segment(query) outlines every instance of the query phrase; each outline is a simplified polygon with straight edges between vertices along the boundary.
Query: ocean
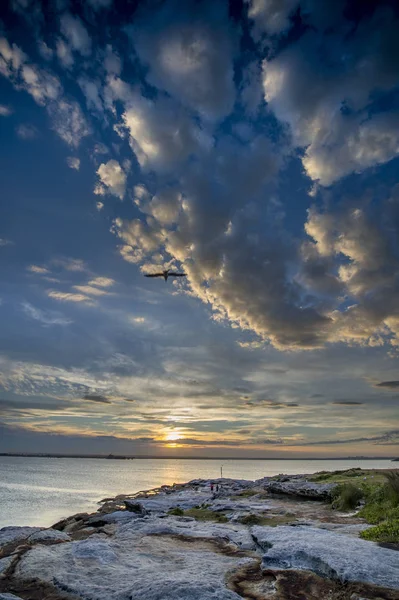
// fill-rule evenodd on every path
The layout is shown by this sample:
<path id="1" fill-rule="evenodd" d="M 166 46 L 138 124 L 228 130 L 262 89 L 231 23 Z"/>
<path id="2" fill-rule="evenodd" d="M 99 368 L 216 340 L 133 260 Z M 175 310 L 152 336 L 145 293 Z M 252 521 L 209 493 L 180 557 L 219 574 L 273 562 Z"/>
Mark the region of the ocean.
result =
<path id="1" fill-rule="evenodd" d="M 278 474 L 312 473 L 323 470 L 329 471 L 354 467 L 371 468 L 395 468 L 398 464 L 386 459 L 359 460 L 355 459 L 335 460 L 290 460 L 286 459 L 260 460 L 154 459 L 113 460 L 109 459 L 44 458 L 0 457 L 0 528 L 8 525 L 29 526 L 50 526 L 62 518 L 80 512 L 92 512 L 96 510 L 101 499 L 123 493 L 133 493 L 167 484 L 184 482 L 197 478 L 211 479 L 220 477 L 220 470 L 223 466 L 223 476 L 227 478 L 246 479 L 252 480 Z"/>

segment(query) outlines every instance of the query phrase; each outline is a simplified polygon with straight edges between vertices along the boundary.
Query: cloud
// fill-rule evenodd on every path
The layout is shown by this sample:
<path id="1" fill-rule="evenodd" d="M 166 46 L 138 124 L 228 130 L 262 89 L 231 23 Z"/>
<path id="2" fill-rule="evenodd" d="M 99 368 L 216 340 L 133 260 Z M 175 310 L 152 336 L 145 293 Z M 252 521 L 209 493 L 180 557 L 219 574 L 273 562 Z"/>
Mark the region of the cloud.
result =
<path id="1" fill-rule="evenodd" d="M 114 285 L 115 284 L 115 280 L 105 277 L 96 277 L 88 282 L 88 285 L 91 286 L 106 287 L 110 287 Z"/>
<path id="2" fill-rule="evenodd" d="M 83 397 L 83 399 L 92 401 L 93 402 L 109 404 L 111 403 L 109 399 L 106 397 L 101 395 L 93 394 L 85 394 Z"/>
<path id="3" fill-rule="evenodd" d="M 12 108 L 6 105 L 4 105 L 0 104 L 0 116 L 6 117 L 11 115 L 14 112 Z"/>
<path id="4" fill-rule="evenodd" d="M 81 259 L 65 258 L 56 258 L 50 262 L 55 266 L 60 267 L 68 271 L 75 272 L 83 272 L 87 270 L 87 266 L 85 262 Z"/>
<path id="5" fill-rule="evenodd" d="M 111 160 L 106 163 L 102 163 L 98 169 L 97 172 L 101 182 L 100 187 L 96 187 L 95 193 L 100 194 L 109 193 L 119 197 L 122 201 L 125 194 L 126 188 L 126 182 L 127 178 L 126 174 L 120 165 L 116 160 Z"/>
<path id="6" fill-rule="evenodd" d="M 385 388 L 390 389 L 394 389 L 399 388 L 399 381 L 395 380 L 391 381 L 384 381 L 376 384 L 375 387 Z"/>
<path id="7" fill-rule="evenodd" d="M 54 53 L 53 49 L 48 46 L 44 40 L 38 40 L 38 50 L 43 59 L 47 61 L 51 61 L 53 57 Z"/>
<path id="8" fill-rule="evenodd" d="M 44 267 L 36 265 L 31 265 L 27 267 L 27 270 L 33 273 L 46 275 L 50 273 L 50 270 Z"/>
<path id="9" fill-rule="evenodd" d="M 79 146 L 81 140 L 90 134 L 91 130 L 78 103 L 73 101 L 63 99 L 49 106 L 49 113 L 53 121 L 52 126 L 59 136 L 69 145 L 75 148 Z"/>
<path id="10" fill-rule="evenodd" d="M 19 138 L 27 141 L 35 139 L 38 135 L 39 133 L 36 127 L 32 125 L 28 124 L 22 124 L 16 127 L 16 132 Z"/>
<path id="11" fill-rule="evenodd" d="M 8 245 L 12 245 L 13 243 L 13 242 L 5 238 L 0 238 L 0 247 L 3 247 Z"/>
<path id="12" fill-rule="evenodd" d="M 91 53 L 91 40 L 87 32 L 87 31 L 79 17 L 75 17 L 68 13 L 64 13 L 61 17 L 60 21 L 61 31 L 69 43 L 72 49 L 78 52 L 83 56 L 89 56 Z"/>
<path id="13" fill-rule="evenodd" d="M 264 32 L 269 35 L 277 35 L 282 33 L 291 27 L 290 17 L 298 6 L 300 0 L 245 0 L 248 5 L 248 17 L 253 23 L 253 29 L 252 33 L 256 42 Z"/>
<path id="14" fill-rule="evenodd" d="M 96 203 L 96 207 L 97 211 L 101 212 L 100 211 L 104 208 L 104 203 L 103 203 L 99 201 L 97 202 Z"/>
<path id="15" fill-rule="evenodd" d="M 27 302 L 22 303 L 22 308 L 26 315 L 27 315 L 33 319 L 38 321 L 45 325 L 60 325 L 64 326 L 68 325 L 73 322 L 59 313 L 52 311 L 44 311 L 35 307 Z"/>
<path id="16" fill-rule="evenodd" d="M 302 445 L 327 445 L 344 444 L 348 444 L 364 442 L 371 442 L 376 445 L 384 445 L 399 444 L 399 430 L 392 430 L 375 436 L 367 437 L 362 437 L 345 439 L 322 440 L 315 442 L 307 442 Z"/>
<path id="17" fill-rule="evenodd" d="M 70 168 L 79 171 L 80 165 L 80 159 L 76 157 L 67 157 L 67 159 L 66 160 L 69 167 Z"/>
<path id="18" fill-rule="evenodd" d="M 353 406 L 360 405 L 364 405 L 364 402 L 353 401 L 347 400 L 337 400 L 333 402 L 332 403 L 332 404 L 337 405 Z"/>
<path id="19" fill-rule="evenodd" d="M 67 292 L 62 292 L 54 290 L 48 290 L 47 293 L 48 296 L 56 300 L 69 302 L 73 302 L 77 303 L 80 302 L 88 304 L 93 304 L 93 300 L 86 295 L 82 294 L 78 294 Z"/>
<path id="20" fill-rule="evenodd" d="M 113 0 L 87 0 L 87 2 L 95 11 L 110 8 L 112 4 Z"/>
<path id="21" fill-rule="evenodd" d="M 105 291 L 107 290 L 96 288 L 98 287 L 93 287 L 89 285 L 75 285 L 74 288 L 75 289 L 84 294 L 92 295 L 96 296 L 107 295 L 111 292 Z"/>
<path id="22" fill-rule="evenodd" d="M 399 154 L 399 138 L 397 134 L 398 114 L 396 109 L 381 112 L 373 97 L 376 90 L 388 92 L 397 86 L 397 60 L 391 57 L 398 55 L 399 43 L 396 33 L 399 21 L 389 9 L 383 7 L 366 16 L 354 28 L 350 21 L 343 17 L 341 4 L 337 3 L 338 8 L 335 17 L 335 28 L 330 35 L 322 37 L 313 24 L 295 43 L 289 45 L 275 56 L 263 61 L 263 82 L 265 99 L 279 120 L 289 124 L 294 145 L 304 147 L 303 163 L 309 177 L 328 187 L 342 177 L 353 172 L 359 173 L 370 167 L 387 162 Z M 312 14 L 316 15 L 317 26 L 321 26 L 323 20 L 316 3 L 311 2 L 308 17 L 312 22 Z M 345 47 L 346 59 L 342 60 L 342 47 Z"/>
<path id="23" fill-rule="evenodd" d="M 155 101 L 150 101 L 138 95 L 132 97 L 123 115 L 123 123 L 129 133 L 130 145 L 140 165 L 143 170 L 153 170 L 160 173 L 171 171 L 179 166 L 195 153 L 207 150 L 212 143 L 211 139 L 203 132 L 201 128 L 192 121 L 184 111 L 178 108 L 167 98 L 160 98 Z"/>
<path id="24" fill-rule="evenodd" d="M 56 54 L 59 61 L 63 67 L 67 68 L 71 68 L 74 64 L 74 60 L 72 52 L 70 47 L 62 38 L 58 38 L 56 42 Z"/>
<path id="25" fill-rule="evenodd" d="M 226 116 L 232 111 L 235 97 L 235 88 L 233 80 L 234 32 L 228 17 L 228 3 L 222 0 L 216 5 L 209 1 L 202 2 L 201 9 L 191 0 L 184 3 L 173 1 L 161 5 L 155 10 L 143 9 L 140 16 L 131 30 L 131 38 L 142 61 L 151 67 L 147 76 L 149 82 L 177 98 L 186 106 L 197 111 L 204 117 L 210 119 L 220 119 Z"/>

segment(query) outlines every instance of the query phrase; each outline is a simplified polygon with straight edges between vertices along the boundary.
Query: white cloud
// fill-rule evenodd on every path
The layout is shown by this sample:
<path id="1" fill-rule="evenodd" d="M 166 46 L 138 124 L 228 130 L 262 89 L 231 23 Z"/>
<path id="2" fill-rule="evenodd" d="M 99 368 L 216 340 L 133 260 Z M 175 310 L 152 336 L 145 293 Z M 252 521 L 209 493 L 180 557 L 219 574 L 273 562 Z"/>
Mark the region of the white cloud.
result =
<path id="1" fill-rule="evenodd" d="M 77 291 L 87 295 L 91 295 L 98 296 L 105 295 L 109 294 L 109 292 L 103 289 L 99 289 L 95 287 L 93 287 L 89 285 L 77 285 L 73 286 Z"/>
<path id="2" fill-rule="evenodd" d="M 155 103 L 138 96 L 131 100 L 130 106 L 123 115 L 124 123 L 130 134 L 130 144 L 141 167 L 146 170 L 163 171 L 173 170 L 188 158 L 194 152 L 207 149 L 213 143 L 188 117 L 184 112 L 176 110 L 173 104 L 165 99 L 159 99 Z"/>
<path id="3" fill-rule="evenodd" d="M 69 145 L 76 148 L 79 146 L 81 140 L 90 134 L 91 130 L 87 122 L 79 105 L 73 100 L 63 99 L 56 103 L 52 103 L 49 107 L 49 113 L 52 119 L 52 127 L 63 140 Z"/>
<path id="4" fill-rule="evenodd" d="M 297 7 L 300 0 L 246 0 L 248 7 L 248 15 L 254 24 L 254 37 L 256 41 L 263 32 L 269 35 L 279 35 L 290 27 L 290 22 L 289 18 Z"/>
<path id="5" fill-rule="evenodd" d="M 87 31 L 79 17 L 75 17 L 68 13 L 64 13 L 60 18 L 61 31 L 69 43 L 72 49 L 84 56 L 89 56 L 91 53 L 91 40 L 87 32 Z"/>
<path id="6" fill-rule="evenodd" d="M 61 38 L 58 38 L 56 42 L 56 51 L 57 57 L 62 66 L 66 68 L 70 68 L 74 65 L 74 60 L 70 46 Z"/>
<path id="7" fill-rule="evenodd" d="M 70 168 L 79 171 L 80 167 L 80 159 L 76 157 L 67 157 L 67 159 L 66 160 L 69 167 Z"/>
<path id="8" fill-rule="evenodd" d="M 72 320 L 69 319 L 60 314 L 53 311 L 44 311 L 35 307 L 27 302 L 22 303 L 22 308 L 27 315 L 33 319 L 38 321 L 45 325 L 63 325 L 63 326 L 71 324 Z"/>
<path id="9" fill-rule="evenodd" d="M 13 109 L 10 107 L 5 105 L 1 105 L 0 103 L 0 116 L 6 117 L 11 115 L 13 113 Z"/>
<path id="10" fill-rule="evenodd" d="M 106 287 L 110 287 L 115 284 L 115 280 L 105 277 L 96 277 L 88 282 L 88 285 L 91 286 Z"/>
<path id="11" fill-rule="evenodd" d="M 83 76 L 78 79 L 78 83 L 81 88 L 86 99 L 87 105 L 89 109 L 93 109 L 99 112 L 103 112 L 103 104 L 100 96 L 100 92 L 101 86 L 99 81 L 92 81 Z"/>
<path id="12" fill-rule="evenodd" d="M 100 211 L 104 208 L 104 203 L 103 203 L 99 201 L 97 202 L 96 203 L 96 208 L 99 212 Z"/>
<path id="13" fill-rule="evenodd" d="M 103 194 L 107 192 L 116 196 L 122 200 L 125 194 L 127 177 L 125 172 L 117 161 L 112 159 L 106 163 L 102 163 L 98 169 L 97 172 L 102 184 L 101 188 L 95 187 L 95 193 L 99 194 Z"/>
<path id="14" fill-rule="evenodd" d="M 333 15 L 338 22 L 334 31 L 330 36 L 321 37 L 312 27 L 297 41 L 263 64 L 263 82 L 265 98 L 280 121 L 289 123 L 294 145 L 306 148 L 303 160 L 304 167 L 311 178 L 327 186 L 348 174 L 361 172 L 370 167 L 387 162 L 399 154 L 399 137 L 396 133 L 398 121 L 397 109 L 380 113 L 373 106 L 373 92 L 393 90 L 397 84 L 397 71 L 390 56 L 399 49 L 397 30 L 399 22 L 390 11 L 377 10 L 371 17 L 365 17 L 349 35 L 349 22 L 342 17 L 342 2 Z M 323 10 L 312 12 L 318 4 L 310 3 L 312 10 L 309 18 L 316 16 L 317 23 L 324 24 Z M 341 53 L 345 46 L 345 59 Z"/>
<path id="15" fill-rule="evenodd" d="M 44 267 L 37 265 L 29 265 L 31 266 L 27 267 L 27 270 L 33 273 L 40 274 L 49 274 L 50 272 L 50 270 Z"/>
<path id="16" fill-rule="evenodd" d="M 14 243 L 9 240 L 4 238 L 0 238 L 0 247 L 3 247 L 8 245 L 12 245 Z"/>
<path id="17" fill-rule="evenodd" d="M 165 90 L 184 104 L 210 119 L 222 119 L 230 113 L 234 105 L 235 91 L 233 76 L 234 33 L 228 17 L 228 6 L 226 2 L 203 2 L 201 6 L 201 16 L 195 16 L 197 10 L 191 1 L 184 3 L 172 1 L 147 12 L 143 11 L 144 15 L 132 31 L 131 37 L 141 59 L 150 66 L 148 80 L 154 85 Z"/>
<path id="18" fill-rule="evenodd" d="M 54 290 L 48 290 L 47 293 L 48 297 L 52 298 L 56 300 L 69 302 L 80 303 L 80 302 L 88 304 L 92 304 L 93 300 L 86 295 L 82 294 L 78 294 L 67 292 L 61 292 Z"/>

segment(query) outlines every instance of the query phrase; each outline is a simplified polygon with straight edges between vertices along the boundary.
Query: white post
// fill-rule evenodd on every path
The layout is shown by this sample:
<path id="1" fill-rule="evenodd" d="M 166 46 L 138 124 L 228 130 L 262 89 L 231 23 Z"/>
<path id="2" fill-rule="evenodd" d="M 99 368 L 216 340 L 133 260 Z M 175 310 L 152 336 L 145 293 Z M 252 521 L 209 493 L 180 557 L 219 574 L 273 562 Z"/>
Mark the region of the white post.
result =
<path id="1" fill-rule="evenodd" d="M 220 468 L 221 476 L 222 479 L 223 477 L 223 464 Z"/>

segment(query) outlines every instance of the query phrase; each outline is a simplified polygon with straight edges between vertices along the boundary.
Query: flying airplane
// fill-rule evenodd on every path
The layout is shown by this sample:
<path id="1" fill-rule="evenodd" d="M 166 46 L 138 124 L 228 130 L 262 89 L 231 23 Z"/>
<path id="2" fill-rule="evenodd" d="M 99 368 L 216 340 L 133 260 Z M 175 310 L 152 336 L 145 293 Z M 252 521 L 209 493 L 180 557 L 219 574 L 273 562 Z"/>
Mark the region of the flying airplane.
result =
<path id="1" fill-rule="evenodd" d="M 184 273 L 170 272 L 170 268 L 161 272 L 145 274 L 145 277 L 152 277 L 150 278 L 159 277 L 163 277 L 165 281 L 166 282 L 169 277 L 184 277 L 187 275 Z"/>

